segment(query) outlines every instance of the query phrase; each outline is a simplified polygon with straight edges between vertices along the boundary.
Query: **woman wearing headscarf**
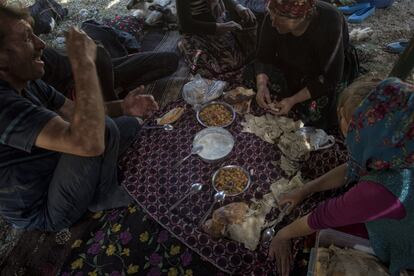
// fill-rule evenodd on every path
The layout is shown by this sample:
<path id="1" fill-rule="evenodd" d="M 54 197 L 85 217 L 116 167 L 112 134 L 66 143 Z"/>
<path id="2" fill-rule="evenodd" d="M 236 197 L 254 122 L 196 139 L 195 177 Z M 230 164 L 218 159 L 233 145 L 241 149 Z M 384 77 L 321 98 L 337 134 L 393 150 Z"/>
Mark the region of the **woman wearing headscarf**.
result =
<path id="1" fill-rule="evenodd" d="M 389 265 L 390 275 L 398 275 L 401 269 L 414 269 L 414 87 L 395 78 L 386 80 L 377 85 L 373 82 L 355 83 L 345 90 L 339 102 L 338 109 L 341 129 L 346 138 L 346 143 L 349 155 L 348 163 L 338 167 L 317 179 L 308 183 L 302 188 L 281 197 L 279 204 L 291 203 L 294 207 L 312 193 L 339 187 L 351 182 L 357 183 L 341 196 L 324 201 L 312 212 L 281 229 L 273 239 L 269 251 L 270 256 L 276 259 L 276 265 L 283 275 L 288 275 L 290 262 L 290 239 L 310 234 L 318 230 L 328 228 L 336 228 L 352 234 L 368 237 L 375 254 L 380 260 Z"/>
<path id="2" fill-rule="evenodd" d="M 257 52 L 256 72 L 257 102 L 259 106 L 279 115 L 286 115 L 294 106 L 298 110 L 305 124 L 325 128 L 336 121 L 335 111 L 336 95 L 342 79 L 344 63 L 344 53 L 349 39 L 347 25 L 341 13 L 332 5 L 321 1 L 311 0 L 270 0 L 267 14 L 262 25 Z M 271 106 L 272 100 L 271 93 L 277 98 Z"/>
<path id="3" fill-rule="evenodd" d="M 238 3 L 238 0 L 176 0 L 177 13 L 180 30 L 182 36 L 178 44 L 178 48 L 191 68 L 193 73 L 199 73 L 202 77 L 229 80 L 239 73 L 248 60 L 252 59 L 256 44 L 256 20 L 255 16 L 251 10 Z"/>

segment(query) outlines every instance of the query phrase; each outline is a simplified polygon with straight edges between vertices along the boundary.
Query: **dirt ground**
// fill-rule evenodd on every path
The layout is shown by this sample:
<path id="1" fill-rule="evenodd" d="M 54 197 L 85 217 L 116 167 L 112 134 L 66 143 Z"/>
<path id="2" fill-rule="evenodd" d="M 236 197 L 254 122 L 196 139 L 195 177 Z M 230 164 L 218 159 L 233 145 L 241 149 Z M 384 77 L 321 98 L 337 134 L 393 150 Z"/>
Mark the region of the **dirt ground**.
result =
<path id="1" fill-rule="evenodd" d="M 370 27 L 373 31 L 372 35 L 366 41 L 355 43 L 358 48 L 363 52 L 362 59 L 363 66 L 367 69 L 374 72 L 378 72 L 379 76 L 383 77 L 387 75 L 391 70 L 399 55 L 388 53 L 384 51 L 385 46 L 389 43 L 400 40 L 409 40 L 414 34 L 414 0 L 398 0 L 390 7 L 386 9 L 377 9 L 375 15 L 374 15 L 361 24 L 349 24 L 350 31 L 354 28 L 361 28 Z M 411 80 L 414 79 L 412 75 Z"/>
<path id="2" fill-rule="evenodd" d="M 375 14 L 361 24 L 349 24 L 349 30 L 351 31 L 355 28 L 364 28 L 369 27 L 373 30 L 372 35 L 363 41 L 355 42 L 355 44 L 360 51 L 361 55 L 361 61 L 364 67 L 370 71 L 376 73 L 380 77 L 384 77 L 389 73 L 398 57 L 398 55 L 388 53 L 384 51 L 385 46 L 389 43 L 400 40 L 409 40 L 414 34 L 414 0 L 397 0 L 391 7 L 384 9 L 377 9 Z M 127 0 L 56 0 L 63 6 L 69 9 L 69 16 L 55 28 L 53 32 L 47 35 L 42 36 L 50 45 L 59 48 L 63 48 L 64 44 L 62 43 L 63 31 L 72 25 L 78 25 L 84 20 L 93 18 L 97 19 L 106 18 L 112 18 L 116 15 L 123 15 L 132 13 L 126 9 Z M 26 5 L 32 4 L 35 0 L 24 0 L 20 2 Z M 87 14 L 80 12 L 83 9 L 87 9 Z M 15 2 L 18 0 L 9 0 L 9 2 Z M 414 80 L 413 75 L 410 80 Z"/>

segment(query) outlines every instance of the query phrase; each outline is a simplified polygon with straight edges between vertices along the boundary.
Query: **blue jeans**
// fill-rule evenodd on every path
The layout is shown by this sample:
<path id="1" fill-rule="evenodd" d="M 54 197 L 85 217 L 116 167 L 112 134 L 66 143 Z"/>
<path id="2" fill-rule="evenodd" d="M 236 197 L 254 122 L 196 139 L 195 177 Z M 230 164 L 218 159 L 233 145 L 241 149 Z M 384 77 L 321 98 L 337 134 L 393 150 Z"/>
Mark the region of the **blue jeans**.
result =
<path id="1" fill-rule="evenodd" d="M 93 157 L 83 157 L 67 154 L 62 154 L 57 165 L 49 187 L 46 201 L 37 218 L 28 228 L 50 231 L 57 231 L 70 226 L 78 220 L 88 210 L 88 206 L 97 201 L 101 198 L 110 195 L 111 191 L 118 188 L 117 178 L 118 160 L 119 155 L 127 149 L 136 136 L 141 127 L 136 119 L 131 117 L 121 117 L 113 119 L 106 118 L 105 151 L 101 156 Z"/>

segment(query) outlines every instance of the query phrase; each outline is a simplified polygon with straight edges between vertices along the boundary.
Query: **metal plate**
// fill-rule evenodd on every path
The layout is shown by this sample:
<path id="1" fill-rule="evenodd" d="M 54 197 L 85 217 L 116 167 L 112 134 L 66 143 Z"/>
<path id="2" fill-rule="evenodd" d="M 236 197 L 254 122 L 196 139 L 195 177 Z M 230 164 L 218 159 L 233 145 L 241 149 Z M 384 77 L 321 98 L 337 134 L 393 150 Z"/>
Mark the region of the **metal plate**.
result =
<path id="1" fill-rule="evenodd" d="M 231 133 L 223 128 L 219 127 L 210 127 L 204 129 L 197 133 L 193 141 L 193 147 L 199 145 L 203 145 L 203 150 L 198 154 L 203 161 L 212 162 L 218 161 L 223 159 L 230 154 L 234 146 L 235 141 Z"/>
<path id="2" fill-rule="evenodd" d="M 236 196 L 241 194 L 245 192 L 249 187 L 251 183 L 251 177 L 248 171 L 243 168 L 243 167 L 235 165 L 229 165 L 222 167 L 216 171 L 213 175 L 212 180 L 212 182 L 214 189 L 218 192 L 222 190 L 218 190 L 216 186 L 216 180 L 218 176 L 218 173 L 222 170 L 232 168 L 236 168 L 242 171 L 247 176 L 248 180 L 246 185 L 242 191 L 238 193 L 233 194 L 229 194 L 224 191 L 227 197 L 228 196 Z"/>
<path id="3" fill-rule="evenodd" d="M 224 125 L 214 127 L 227 127 L 231 125 L 234 121 L 236 117 L 236 114 L 234 108 L 230 105 L 226 103 L 213 101 L 198 108 L 197 109 L 196 117 L 198 122 L 205 127 L 211 127 L 213 126 L 206 125 L 202 120 L 200 117 L 200 112 L 204 109 L 212 105 L 221 105 L 231 112 L 232 116 L 232 118 L 230 122 Z"/>

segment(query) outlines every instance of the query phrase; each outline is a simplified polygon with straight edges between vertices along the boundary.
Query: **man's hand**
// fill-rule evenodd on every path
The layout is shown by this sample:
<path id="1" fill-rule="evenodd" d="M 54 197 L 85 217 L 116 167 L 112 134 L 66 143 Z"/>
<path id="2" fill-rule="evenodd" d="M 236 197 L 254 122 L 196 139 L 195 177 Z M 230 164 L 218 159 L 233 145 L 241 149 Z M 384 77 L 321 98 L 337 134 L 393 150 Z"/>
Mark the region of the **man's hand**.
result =
<path id="1" fill-rule="evenodd" d="M 236 7 L 236 11 L 242 20 L 242 23 L 254 23 L 256 20 L 256 18 L 253 12 L 248 8 L 247 8 L 240 4 L 239 3 Z"/>
<path id="2" fill-rule="evenodd" d="M 278 234 L 276 234 L 276 235 L 273 239 L 269 248 L 269 258 L 276 261 L 276 265 L 278 272 L 279 275 L 284 276 L 289 276 L 290 269 L 293 262 L 291 250 L 291 240 L 289 239 L 283 239 L 278 236 Z"/>
<path id="3" fill-rule="evenodd" d="M 152 95 L 144 95 L 142 94 L 144 90 L 144 86 L 141 86 L 129 92 L 127 96 L 124 99 L 122 106 L 123 111 L 124 115 L 131 116 L 140 117 L 144 118 L 152 116 L 154 112 L 158 110 L 159 108 L 158 104 L 154 99 Z"/>
<path id="4" fill-rule="evenodd" d="M 230 22 L 220 23 L 216 23 L 216 33 L 219 34 L 224 34 L 231 31 L 242 30 L 242 29 L 241 25 L 233 21 L 228 21 Z"/>
<path id="5" fill-rule="evenodd" d="M 66 34 L 66 42 L 67 54 L 72 66 L 77 66 L 85 62 L 95 62 L 96 56 L 96 45 L 94 41 L 84 32 L 80 30 L 73 26 Z"/>
<path id="6" fill-rule="evenodd" d="M 291 99 L 293 98 L 284 98 L 279 102 L 275 102 L 274 106 L 279 109 L 277 110 L 279 111 L 273 111 L 271 110 L 270 112 L 276 115 L 287 115 L 291 109 L 292 109 L 295 104 L 295 102 Z"/>
<path id="7" fill-rule="evenodd" d="M 256 100 L 258 105 L 262 108 L 266 109 L 270 109 L 268 105 L 272 102 L 271 100 L 269 88 L 268 89 L 267 85 L 259 85 L 257 88 Z"/>

